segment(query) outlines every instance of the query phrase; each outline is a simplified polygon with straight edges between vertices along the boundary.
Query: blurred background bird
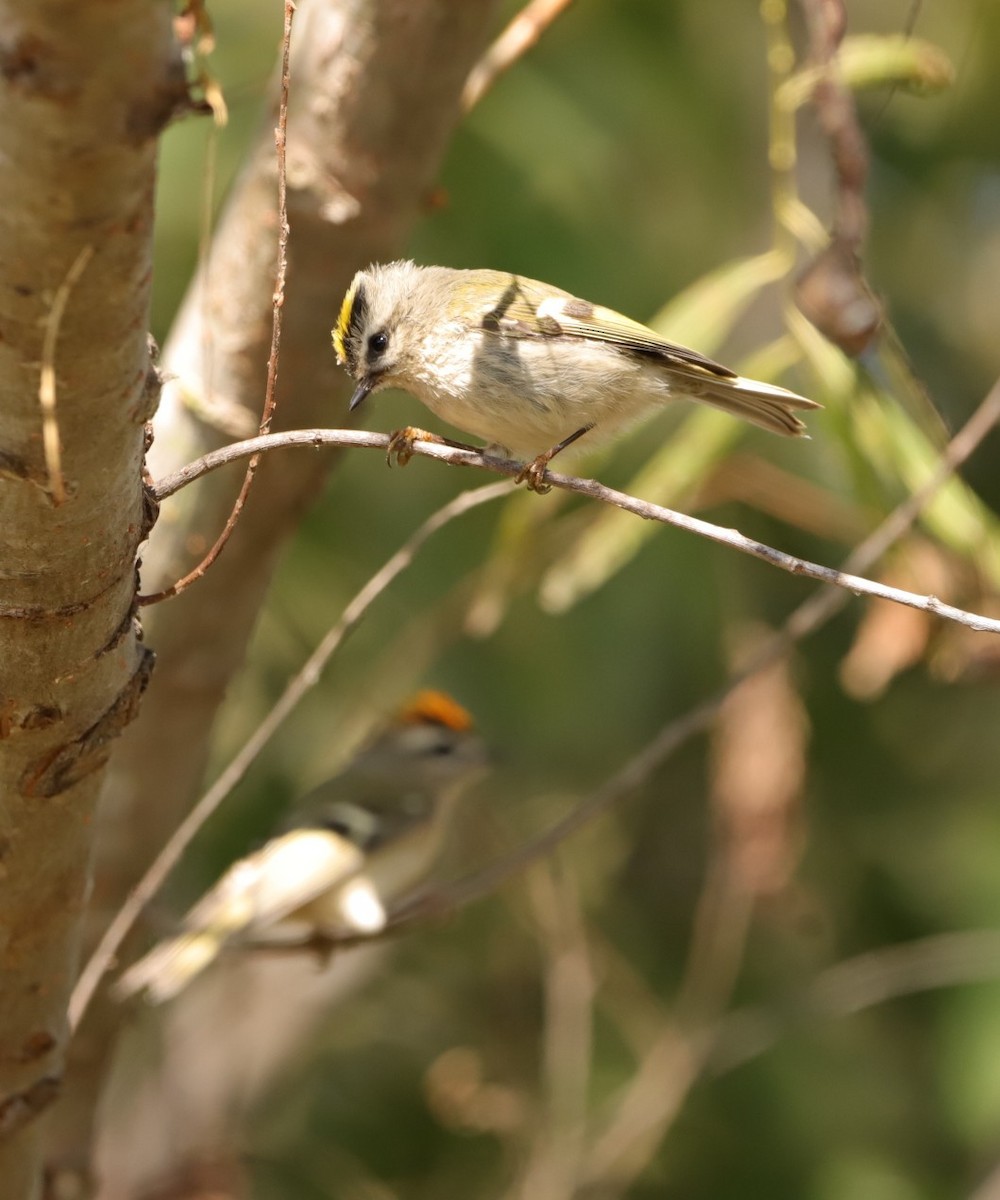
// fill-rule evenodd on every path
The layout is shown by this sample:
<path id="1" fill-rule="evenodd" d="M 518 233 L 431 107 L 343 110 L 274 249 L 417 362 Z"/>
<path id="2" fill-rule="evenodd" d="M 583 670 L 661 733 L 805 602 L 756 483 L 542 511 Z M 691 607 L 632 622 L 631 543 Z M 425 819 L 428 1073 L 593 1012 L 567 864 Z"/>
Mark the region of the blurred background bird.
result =
<path id="1" fill-rule="evenodd" d="M 154 1004 L 171 999 L 231 944 L 308 943 L 310 939 L 361 936 L 377 932 L 386 924 L 386 905 L 414 886 L 430 869 L 446 835 L 453 806 L 462 790 L 488 766 L 488 752 L 467 711 L 443 692 L 419 692 L 357 755 L 344 771 L 306 795 L 276 834 L 261 849 L 236 862 L 183 919 L 183 932 L 159 944 L 124 973 L 114 988 L 119 1000 L 141 992 Z"/>

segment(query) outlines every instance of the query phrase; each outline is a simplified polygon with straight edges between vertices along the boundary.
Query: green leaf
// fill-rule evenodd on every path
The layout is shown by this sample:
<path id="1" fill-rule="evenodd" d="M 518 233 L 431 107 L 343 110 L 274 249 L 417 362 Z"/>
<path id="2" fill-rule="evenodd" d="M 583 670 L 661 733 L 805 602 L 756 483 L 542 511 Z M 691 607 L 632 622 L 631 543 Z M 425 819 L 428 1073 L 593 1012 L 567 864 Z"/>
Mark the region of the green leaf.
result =
<path id="1" fill-rule="evenodd" d="M 946 54 L 938 47 L 928 42 L 899 35 L 861 35 L 845 38 L 834 60 L 839 80 L 853 91 L 882 86 L 899 86 L 923 93 L 935 92 L 950 86 L 954 79 L 954 69 Z M 794 111 L 809 102 L 816 88 L 827 76 L 827 67 L 810 66 L 794 74 L 777 92 L 777 104 Z"/>

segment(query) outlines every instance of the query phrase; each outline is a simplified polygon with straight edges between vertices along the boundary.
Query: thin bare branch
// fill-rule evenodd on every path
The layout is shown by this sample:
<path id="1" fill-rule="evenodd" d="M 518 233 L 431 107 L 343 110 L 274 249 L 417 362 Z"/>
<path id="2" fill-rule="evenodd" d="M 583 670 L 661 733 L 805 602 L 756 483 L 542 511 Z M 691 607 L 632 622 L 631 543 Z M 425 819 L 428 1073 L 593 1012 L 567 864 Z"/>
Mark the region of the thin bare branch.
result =
<path id="1" fill-rule="evenodd" d="M 959 608 L 930 595 L 921 595 L 871 580 L 852 572 L 847 566 L 854 561 L 852 556 L 841 570 L 796 557 L 728 528 L 657 505 L 606 486 L 597 481 L 546 471 L 544 481 L 556 488 L 574 492 L 649 520 L 682 529 L 766 562 L 792 574 L 809 578 L 853 593 L 888 600 L 949 620 L 979 632 L 1000 633 L 1000 620 Z M 154 488 L 158 499 L 166 498 L 194 479 L 229 462 L 265 450 L 296 446 L 349 446 L 388 451 L 390 436 L 362 431 L 313 429 L 274 434 L 237 442 L 205 456 L 161 482 Z M 523 463 L 489 457 L 481 453 L 417 440 L 413 445 L 414 453 L 457 466 L 469 466 L 514 478 L 522 469 Z M 916 513 L 956 467 L 945 451 L 936 474 L 928 482 L 929 492 L 922 488 L 913 494 L 920 497 Z M 989 412 L 1000 407 L 1000 383 L 988 397 Z M 909 513 L 912 502 L 906 501 L 896 512 Z M 915 514 L 902 521 L 903 529 L 911 524 Z M 995 415 L 988 417 L 988 430 L 997 420 Z"/>
<path id="2" fill-rule="evenodd" d="M 821 972 L 795 996 L 783 999 L 780 1012 L 764 1006 L 735 1010 L 722 1019 L 716 1029 L 708 1069 L 713 1074 L 721 1074 L 738 1067 L 771 1049 L 784 1034 L 793 1032 L 805 1023 L 849 1016 L 900 997 L 931 990 L 1000 979 L 1000 932 L 985 929 L 947 933 L 881 948 L 847 959 Z"/>
<path id="3" fill-rule="evenodd" d="M 569 5 L 573 0 L 532 0 L 515 17 L 488 49 L 470 73 L 462 93 L 461 104 L 465 112 L 470 111 L 514 63 L 535 45 L 544 32 Z"/>
<path id="4" fill-rule="evenodd" d="M 581 1174 L 583 1182 L 609 1200 L 625 1194 L 648 1165 L 703 1070 L 707 1053 L 712 1043 L 709 1035 L 726 1007 L 743 960 L 753 901 L 735 874 L 728 847 L 717 843 L 697 909 L 688 957 L 672 1015 L 665 1020 L 658 1036 L 644 1053 L 630 1081 L 605 1104 L 606 1116 L 588 1137 L 588 1150 Z"/>
<path id="5" fill-rule="evenodd" d="M 573 882 L 555 859 L 529 878 L 529 895 L 545 959 L 545 1008 L 542 1087 L 545 1100 L 526 1165 L 508 1197 L 529 1200 L 542 1195 L 547 1200 L 570 1200 L 577 1195 L 578 1174 L 585 1147 L 585 1123 L 592 1056 L 594 977 L 583 913 Z"/>
<path id="6" fill-rule="evenodd" d="M 756 1006 L 737 1009 L 722 1017 L 692 1041 L 685 1040 L 671 1022 L 644 1055 L 643 1063 L 618 1109 L 619 1120 L 612 1127 L 638 1141 L 657 1120 L 668 1121 L 701 1071 L 716 1077 L 738 1068 L 772 1049 L 781 1038 L 820 1021 L 847 1017 L 902 996 L 938 989 L 996 980 L 1000 975 L 1000 934 L 993 930 L 972 930 L 945 934 L 880 948 L 843 961 L 821 972 L 791 997 L 783 997 L 779 1007 Z M 628 1149 L 628 1141 L 616 1145 L 606 1134 L 594 1141 L 584 1178 L 587 1183 L 599 1184 L 602 1197 L 619 1194 L 617 1184 L 633 1182 L 632 1175 L 614 1170 L 616 1158 L 608 1151 Z"/>
<path id="7" fill-rule="evenodd" d="M 869 156 L 865 138 L 861 129 L 853 96 L 843 81 L 836 60 L 837 53 L 846 32 L 848 19 L 844 0 L 799 0 L 809 33 L 811 56 L 822 70 L 822 75 L 813 92 L 812 99 L 829 142 L 836 178 L 834 235 L 852 255 L 860 255 L 868 224 L 865 190 L 868 178 Z"/>
<path id="8" fill-rule="evenodd" d="M 281 697 L 232 761 L 177 828 L 111 922 L 77 982 L 69 1006 L 69 1027 L 76 1030 L 104 974 L 112 967 L 115 955 L 146 905 L 158 891 L 200 828 L 241 780 L 259 753 L 297 704 L 319 680 L 331 657 L 381 594 L 411 564 L 430 536 L 462 514 L 510 493 L 512 485 L 501 482 L 463 492 L 432 514 L 350 601 L 341 616 L 284 691 Z"/>
<path id="9" fill-rule="evenodd" d="M 584 1193 L 591 1192 L 612 1200 L 624 1195 L 653 1154 L 667 1128 L 672 1124 L 700 1073 L 704 1056 L 696 1038 L 686 1036 L 673 1022 L 665 1025 L 661 1034 L 646 1051 L 639 1067 L 625 1091 L 607 1130 L 599 1131 L 590 1149 L 581 1176 Z"/>
<path id="10" fill-rule="evenodd" d="M 835 209 L 829 244 L 812 261 L 796 282 L 796 298 L 805 315 L 832 341 L 851 356 L 860 354 L 885 322 L 880 303 L 864 276 L 861 255 L 869 220 L 865 196 L 869 165 L 868 146 L 859 122 L 854 97 L 842 79 L 837 54 L 847 28 L 847 14 L 844 0 L 800 0 L 809 34 L 811 56 L 821 73 L 811 96 L 829 143 L 835 175 Z"/>
<path id="11" fill-rule="evenodd" d="M 292 23 L 295 7 L 294 0 L 285 0 L 278 119 L 275 131 L 278 203 L 277 211 L 278 239 L 276 276 L 272 302 L 272 333 L 263 408 L 258 433 L 263 436 L 269 432 L 276 402 L 276 391 L 287 268 L 287 252 L 289 225 L 287 212 L 286 159 L 290 48 Z M 221 533 L 201 562 L 189 573 L 164 590 L 136 598 L 140 605 L 150 605 L 178 595 L 203 576 L 222 552 L 232 533 L 243 509 L 261 459 L 258 453 L 249 459 L 241 488 Z"/>

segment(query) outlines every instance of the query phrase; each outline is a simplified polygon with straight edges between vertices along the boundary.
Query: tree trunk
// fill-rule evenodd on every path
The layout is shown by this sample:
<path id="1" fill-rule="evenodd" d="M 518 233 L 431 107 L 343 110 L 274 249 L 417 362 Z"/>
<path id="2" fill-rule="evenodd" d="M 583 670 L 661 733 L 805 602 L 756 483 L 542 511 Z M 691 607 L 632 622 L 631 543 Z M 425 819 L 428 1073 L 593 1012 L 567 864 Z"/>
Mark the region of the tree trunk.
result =
<path id="1" fill-rule="evenodd" d="M 0 951 L 0 1173 L 5 1200 L 34 1197 L 40 1189 L 39 1116 L 60 1091 L 66 1035 L 65 1010 L 77 963 L 94 837 L 94 807 L 112 746 L 137 709 L 152 664 L 133 619 L 136 549 L 146 532 L 141 475 L 145 421 L 151 416 L 147 332 L 157 137 L 168 118 L 188 102 L 166 3 L 123 0 L 113 6 L 73 0 L 42 0 L 29 4 L 0 3 L 0 384 L 0 559 L 3 568 L 0 612 L 0 901 L 3 923 Z M 45 452 L 39 384 L 53 370 L 60 464 Z"/>

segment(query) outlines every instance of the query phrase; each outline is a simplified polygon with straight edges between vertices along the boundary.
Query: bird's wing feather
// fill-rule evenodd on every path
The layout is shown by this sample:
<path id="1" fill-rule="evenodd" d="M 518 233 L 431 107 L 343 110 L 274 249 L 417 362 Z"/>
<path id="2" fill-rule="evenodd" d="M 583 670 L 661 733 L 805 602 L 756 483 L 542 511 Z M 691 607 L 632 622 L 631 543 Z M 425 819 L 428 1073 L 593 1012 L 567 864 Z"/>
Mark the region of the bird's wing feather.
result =
<path id="1" fill-rule="evenodd" d="M 327 830 L 302 828 L 273 839 L 257 852 L 233 865 L 220 881 L 185 917 L 185 927 L 191 930 L 213 928 L 223 937 L 246 931 L 250 932 L 278 921 L 360 871 L 364 862 L 363 852 L 346 838 Z"/>
<path id="2" fill-rule="evenodd" d="M 384 924 L 384 913 L 372 887 L 364 878 L 356 879 L 363 864 L 363 853 L 348 840 L 327 830 L 299 829 L 269 841 L 260 851 L 237 862 L 185 917 L 185 932 L 161 943 L 126 971 L 114 987 L 119 1000 L 142 991 L 156 1004 L 171 999 L 211 962 L 229 941 L 262 931 L 331 890 L 343 889 L 343 913 L 360 931 L 369 932 Z"/>
<path id="3" fill-rule="evenodd" d="M 668 363 L 681 364 L 716 378 L 728 379 L 737 377 L 732 370 L 689 348 L 669 342 L 644 325 L 606 307 L 595 305 L 554 288 L 517 276 L 511 276 L 508 286 L 497 301 L 484 314 L 483 327 L 509 336 L 527 338 L 579 338 L 605 343 L 624 351 L 654 356 Z"/>

